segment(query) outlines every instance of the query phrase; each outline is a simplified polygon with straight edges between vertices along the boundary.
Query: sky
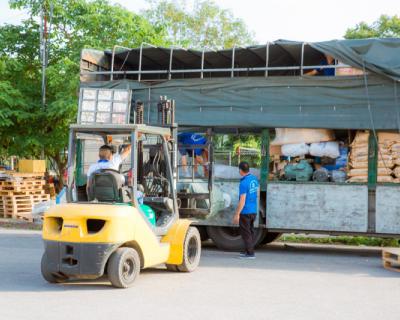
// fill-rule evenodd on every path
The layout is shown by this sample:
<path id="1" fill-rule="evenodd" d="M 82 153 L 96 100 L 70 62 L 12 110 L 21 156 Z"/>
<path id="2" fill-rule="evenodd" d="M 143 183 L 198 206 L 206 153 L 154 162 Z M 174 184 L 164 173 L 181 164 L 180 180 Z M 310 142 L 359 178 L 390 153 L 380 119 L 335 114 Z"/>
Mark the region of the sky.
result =
<path id="1" fill-rule="evenodd" d="M 319 41 L 343 38 L 347 28 L 352 27 L 362 21 L 370 23 L 378 19 L 381 14 L 400 15 L 400 0 L 339 0 L 333 1 L 311 0 L 213 0 L 222 8 L 230 9 L 236 18 L 241 18 L 246 24 L 249 30 L 254 32 L 256 42 L 263 43 L 279 39 L 310 41 Z M 8 9 L 8 0 L 0 0 L 0 24 L 7 23 L 17 23 L 26 16 L 24 12 Z M 136 12 L 148 8 L 148 0 L 109 0 L 113 3 L 118 3 L 130 10 Z"/>

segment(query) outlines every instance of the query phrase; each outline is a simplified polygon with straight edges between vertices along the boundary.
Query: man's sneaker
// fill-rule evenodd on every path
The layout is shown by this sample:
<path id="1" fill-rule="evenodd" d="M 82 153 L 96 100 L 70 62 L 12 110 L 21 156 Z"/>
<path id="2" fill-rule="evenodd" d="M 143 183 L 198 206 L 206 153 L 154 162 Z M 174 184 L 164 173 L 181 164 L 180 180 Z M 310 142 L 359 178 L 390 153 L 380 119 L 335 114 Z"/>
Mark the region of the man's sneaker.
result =
<path id="1" fill-rule="evenodd" d="M 248 254 L 245 252 L 240 252 L 239 255 L 240 258 L 244 257 Z"/>
<path id="2" fill-rule="evenodd" d="M 242 256 L 241 254 L 239 257 L 240 259 L 249 260 L 254 260 L 256 258 L 254 254 L 250 255 L 251 254 L 245 254 Z"/>

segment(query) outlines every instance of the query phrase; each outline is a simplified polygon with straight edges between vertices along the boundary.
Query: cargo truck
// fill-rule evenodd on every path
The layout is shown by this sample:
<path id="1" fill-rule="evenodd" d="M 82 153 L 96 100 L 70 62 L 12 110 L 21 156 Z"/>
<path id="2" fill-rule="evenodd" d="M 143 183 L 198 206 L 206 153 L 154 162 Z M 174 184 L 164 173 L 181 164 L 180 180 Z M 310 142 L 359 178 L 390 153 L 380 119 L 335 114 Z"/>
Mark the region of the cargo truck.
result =
<path id="1" fill-rule="evenodd" d="M 247 160 L 260 180 L 259 209 L 256 225 L 256 243 L 263 244 L 274 241 L 282 233 L 310 233 L 397 237 L 400 233 L 400 186 L 394 176 L 386 182 L 379 182 L 379 167 L 382 160 L 386 166 L 378 145 L 379 132 L 397 133 L 400 128 L 399 83 L 400 39 L 369 39 L 332 41 L 313 43 L 286 41 L 277 41 L 258 46 L 213 51 L 155 47 L 144 44 L 137 48 L 116 47 L 103 51 L 84 49 L 81 55 L 81 84 L 79 106 L 87 123 L 105 123 L 119 120 L 102 118 L 102 108 L 118 108 L 118 101 L 113 98 L 116 90 L 125 90 L 131 96 L 129 114 L 120 115 L 128 123 L 160 124 L 160 110 L 162 106 L 175 109 L 175 122 L 180 132 L 197 132 L 207 137 L 207 144 L 200 146 L 208 151 L 208 176 L 179 175 L 179 159 L 176 164 L 178 205 L 181 217 L 192 219 L 200 231 L 203 239 L 211 238 L 219 248 L 233 250 L 240 249 L 242 242 L 237 228 L 231 222 L 238 197 L 239 176 L 236 167 L 240 160 Z M 278 138 L 276 128 L 328 130 L 346 145 L 347 173 L 350 165 L 351 146 L 358 133 L 366 132 L 368 136 L 364 167 L 365 177 L 358 182 L 340 181 L 321 181 L 309 179 L 281 179 L 275 175 L 273 160 L 290 160 L 277 153 L 271 143 Z M 99 142 L 82 138 L 87 150 L 92 148 L 93 152 L 77 155 L 81 164 L 77 179 L 78 186 L 84 190 L 88 164 L 96 159 Z M 159 159 L 138 159 L 142 171 L 149 165 L 162 165 Z M 328 54 L 336 60 L 332 66 L 323 61 Z M 334 75 L 326 76 L 322 70 L 334 68 Z M 307 75 L 309 70 L 316 70 L 316 76 Z M 151 197 L 151 186 L 145 186 L 146 191 Z M 130 162 L 123 164 L 129 170 Z"/>

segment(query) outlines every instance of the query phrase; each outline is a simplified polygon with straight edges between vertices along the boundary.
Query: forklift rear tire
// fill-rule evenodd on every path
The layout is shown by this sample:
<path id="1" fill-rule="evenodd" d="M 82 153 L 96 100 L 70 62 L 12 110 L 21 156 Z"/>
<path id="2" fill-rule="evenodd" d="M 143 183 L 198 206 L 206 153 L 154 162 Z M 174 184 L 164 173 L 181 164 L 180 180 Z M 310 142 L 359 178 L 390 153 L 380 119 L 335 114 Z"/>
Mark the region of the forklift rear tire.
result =
<path id="1" fill-rule="evenodd" d="M 210 237 L 214 243 L 218 248 L 222 250 L 235 251 L 244 250 L 244 245 L 243 241 L 239 232 L 239 227 L 226 227 L 210 226 L 206 228 Z M 258 246 L 265 235 L 266 230 L 262 228 L 254 228 L 255 236 L 255 246 Z"/>
<path id="2" fill-rule="evenodd" d="M 186 234 L 184 242 L 183 261 L 181 265 L 176 265 L 166 264 L 167 270 L 171 271 L 190 272 L 194 271 L 198 266 L 200 261 L 201 251 L 201 239 L 199 231 L 196 227 L 189 227 Z"/>
<path id="3" fill-rule="evenodd" d="M 61 283 L 66 281 L 68 279 L 65 277 L 58 276 L 52 273 L 48 270 L 48 260 L 47 255 L 45 252 L 42 256 L 41 263 L 41 272 L 42 276 L 47 282 L 52 283 Z"/>
<path id="4" fill-rule="evenodd" d="M 119 288 L 127 288 L 131 286 L 134 282 L 138 276 L 140 272 L 140 258 L 138 253 L 135 249 L 126 247 L 116 249 L 110 257 L 108 262 L 107 271 L 108 277 L 113 286 Z"/>

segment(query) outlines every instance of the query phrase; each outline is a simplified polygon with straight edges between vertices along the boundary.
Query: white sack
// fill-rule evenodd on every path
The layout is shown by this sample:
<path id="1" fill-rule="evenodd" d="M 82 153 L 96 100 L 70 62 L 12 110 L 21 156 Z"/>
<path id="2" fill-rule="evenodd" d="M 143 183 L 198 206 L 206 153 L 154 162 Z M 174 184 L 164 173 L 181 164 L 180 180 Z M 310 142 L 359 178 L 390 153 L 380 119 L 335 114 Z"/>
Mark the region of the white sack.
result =
<path id="1" fill-rule="evenodd" d="M 309 154 L 309 146 L 305 143 L 299 143 L 297 144 L 288 144 L 282 145 L 282 153 L 284 156 L 293 157 L 303 156 L 307 154 Z"/>
<path id="2" fill-rule="evenodd" d="M 271 145 L 297 144 L 302 142 L 307 143 L 331 141 L 335 140 L 335 138 L 333 130 L 325 129 L 320 129 L 298 128 L 275 128 L 276 135 L 273 141 L 271 141 Z"/>
<path id="3" fill-rule="evenodd" d="M 339 143 L 337 142 L 321 142 L 319 143 L 312 143 L 310 147 L 309 151 L 312 156 L 323 157 L 327 157 L 335 159 L 339 157 L 340 156 L 339 147 Z"/>
<path id="4" fill-rule="evenodd" d="M 237 166 L 232 166 L 220 164 L 214 164 L 213 169 L 213 175 L 215 178 L 228 179 L 240 179 L 241 177 L 239 173 L 239 170 Z M 258 178 L 260 178 L 260 170 L 255 168 L 250 168 L 250 173 L 254 175 Z"/>

